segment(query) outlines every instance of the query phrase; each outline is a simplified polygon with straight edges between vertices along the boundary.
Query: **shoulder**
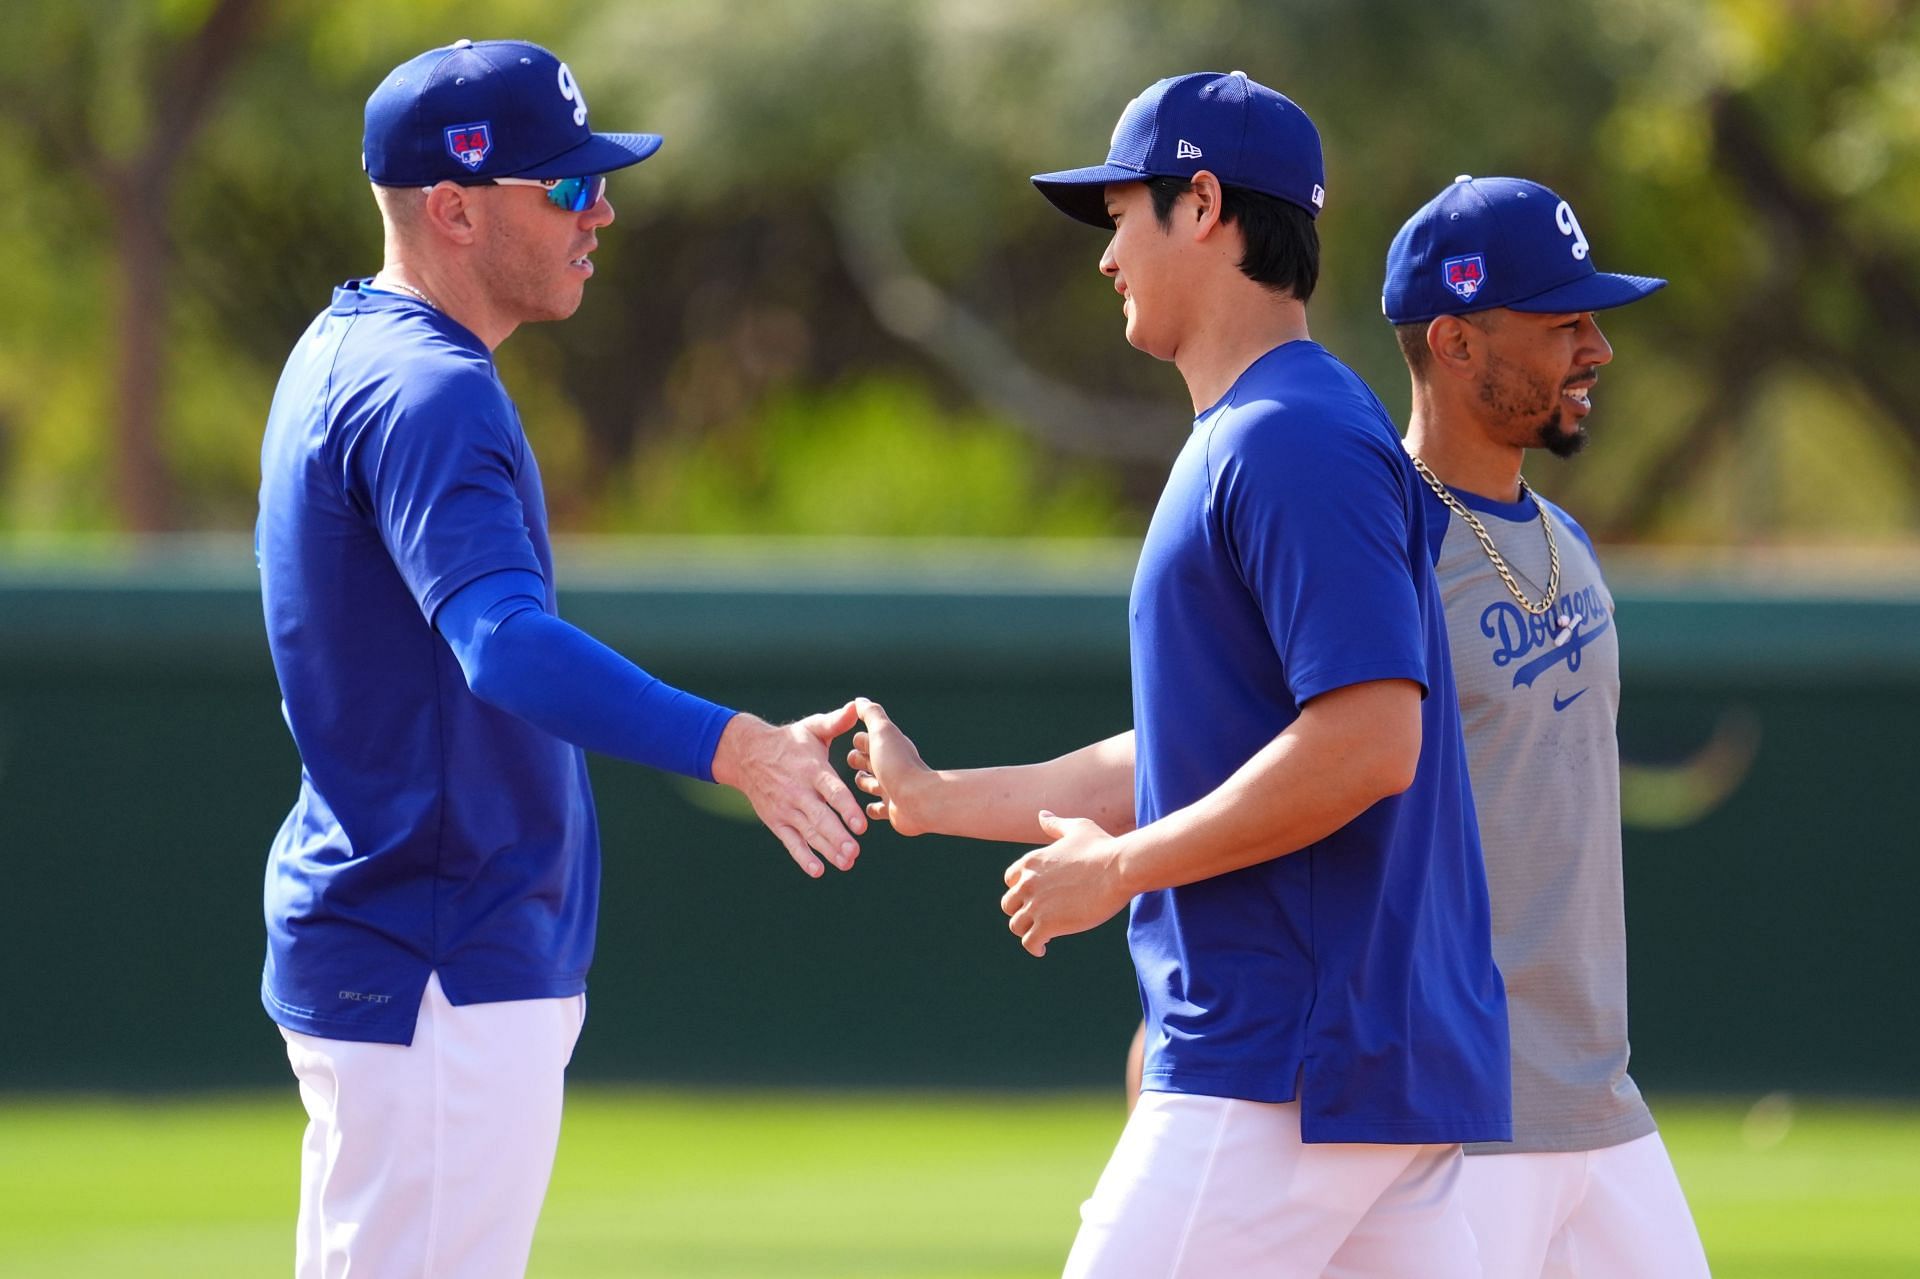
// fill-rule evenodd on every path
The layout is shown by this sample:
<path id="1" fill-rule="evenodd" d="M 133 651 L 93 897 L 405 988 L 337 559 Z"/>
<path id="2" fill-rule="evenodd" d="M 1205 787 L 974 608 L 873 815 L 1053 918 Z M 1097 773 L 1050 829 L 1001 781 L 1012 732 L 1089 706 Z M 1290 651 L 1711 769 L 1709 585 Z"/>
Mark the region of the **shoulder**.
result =
<path id="1" fill-rule="evenodd" d="M 1550 518 L 1573 533 L 1585 547 L 1589 554 L 1598 562 L 1598 556 L 1592 539 L 1582 526 L 1569 515 L 1563 508 L 1535 493 L 1535 498 L 1549 514 Z"/>
<path id="2" fill-rule="evenodd" d="M 448 337 L 423 318 L 382 318 L 378 332 L 368 331 L 362 336 L 378 340 L 379 349 L 366 354 L 368 370 L 391 380 L 405 403 L 442 402 L 456 397 L 491 403 L 505 396 L 488 356 Z"/>
<path id="3" fill-rule="evenodd" d="M 1258 361 L 1237 383 L 1219 414 L 1218 432 L 1223 442 L 1288 444 L 1345 437 L 1374 444 L 1397 444 L 1397 435 L 1383 406 L 1363 379 L 1319 345 L 1305 342 L 1280 348 Z"/>
<path id="4" fill-rule="evenodd" d="M 425 318 L 361 315 L 360 347 L 334 381 L 329 444 L 350 477 L 349 483 L 424 484 L 474 466 L 516 468 L 525 445 L 514 409 L 487 356 L 445 335 Z"/>
<path id="5" fill-rule="evenodd" d="M 1220 469 L 1253 468 L 1277 483 L 1316 483 L 1358 470 L 1400 477 L 1407 463 L 1391 419 L 1365 382 L 1325 350 L 1311 345 L 1285 361 L 1265 360 L 1237 385 L 1232 401 L 1222 408 L 1208 430 L 1209 459 Z"/>
<path id="6" fill-rule="evenodd" d="M 444 334 L 427 317 L 377 313 L 360 315 L 344 343 L 334 381 L 335 397 L 348 416 L 374 421 L 419 420 L 451 427 L 478 422 L 504 424 L 512 420 L 511 404 L 488 356 Z"/>

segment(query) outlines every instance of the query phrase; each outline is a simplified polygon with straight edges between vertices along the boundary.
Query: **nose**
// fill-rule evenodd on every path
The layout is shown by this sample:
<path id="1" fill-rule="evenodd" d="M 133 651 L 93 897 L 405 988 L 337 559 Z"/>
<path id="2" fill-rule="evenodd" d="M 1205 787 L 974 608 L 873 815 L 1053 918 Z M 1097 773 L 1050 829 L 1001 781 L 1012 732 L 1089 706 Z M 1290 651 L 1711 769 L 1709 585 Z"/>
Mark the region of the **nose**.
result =
<path id="1" fill-rule="evenodd" d="M 611 224 L 615 219 L 615 209 L 603 193 L 600 199 L 581 215 L 581 229 L 590 230 Z"/>
<path id="2" fill-rule="evenodd" d="M 1109 278 L 1117 278 L 1119 269 L 1117 263 L 1114 248 L 1116 238 L 1111 239 L 1104 250 L 1098 266 L 1101 273 Z"/>
<path id="3" fill-rule="evenodd" d="M 1613 356 L 1613 350 L 1600 328 L 1592 313 L 1587 313 L 1583 318 L 1579 354 L 1583 364 L 1597 367 L 1609 364 Z"/>

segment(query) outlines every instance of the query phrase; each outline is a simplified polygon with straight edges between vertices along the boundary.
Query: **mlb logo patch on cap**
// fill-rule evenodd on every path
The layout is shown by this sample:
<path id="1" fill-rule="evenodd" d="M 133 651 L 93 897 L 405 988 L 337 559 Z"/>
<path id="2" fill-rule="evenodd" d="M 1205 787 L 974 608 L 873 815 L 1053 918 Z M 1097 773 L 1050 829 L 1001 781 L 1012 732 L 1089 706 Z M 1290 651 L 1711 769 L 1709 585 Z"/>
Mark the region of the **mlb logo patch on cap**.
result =
<path id="1" fill-rule="evenodd" d="M 448 127 L 445 132 L 446 141 L 449 152 L 470 170 L 479 170 L 492 148 L 489 122 L 478 122 Z"/>
<path id="2" fill-rule="evenodd" d="M 1447 258 L 1442 267 L 1444 283 L 1463 300 L 1471 301 L 1479 291 L 1485 279 L 1484 255 L 1474 254 Z"/>

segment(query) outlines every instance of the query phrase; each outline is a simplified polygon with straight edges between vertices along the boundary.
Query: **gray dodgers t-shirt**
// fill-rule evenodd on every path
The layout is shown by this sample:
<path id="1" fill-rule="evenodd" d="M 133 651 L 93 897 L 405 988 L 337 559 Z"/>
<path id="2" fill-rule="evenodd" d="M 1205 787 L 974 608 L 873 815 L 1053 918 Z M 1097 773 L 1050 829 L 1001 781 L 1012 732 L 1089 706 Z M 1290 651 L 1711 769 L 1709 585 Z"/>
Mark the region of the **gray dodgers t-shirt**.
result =
<path id="1" fill-rule="evenodd" d="M 1445 609 L 1492 906 L 1494 952 L 1508 990 L 1512 1054 L 1514 1142 L 1468 1145 L 1469 1154 L 1592 1150 L 1622 1143 L 1655 1131 L 1655 1123 L 1627 1070 L 1629 1057 L 1618 759 L 1619 652 L 1610 596 L 1587 537 L 1566 514 L 1547 502 L 1561 561 L 1561 595 L 1552 613 L 1572 616 L 1572 638 L 1554 645 L 1556 627 L 1523 612 L 1501 581 L 1472 531 L 1429 491 L 1431 526 L 1444 529 L 1435 565 Z M 1529 599 L 1544 596 L 1550 560 L 1533 502 L 1501 503 L 1455 491 L 1481 520 Z"/>

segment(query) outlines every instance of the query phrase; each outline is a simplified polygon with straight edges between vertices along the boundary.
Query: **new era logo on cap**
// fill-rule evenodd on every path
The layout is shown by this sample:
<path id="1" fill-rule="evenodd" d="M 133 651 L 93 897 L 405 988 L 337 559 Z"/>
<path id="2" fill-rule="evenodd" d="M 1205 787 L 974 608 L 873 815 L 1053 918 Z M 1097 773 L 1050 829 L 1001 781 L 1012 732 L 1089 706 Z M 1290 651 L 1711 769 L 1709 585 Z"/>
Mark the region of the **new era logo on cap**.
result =
<path id="1" fill-rule="evenodd" d="M 1105 210 L 1104 186 L 1156 177 L 1190 178 L 1204 167 L 1223 184 L 1274 196 L 1315 215 L 1324 204 L 1324 171 L 1319 134 L 1304 112 L 1284 96 L 1236 71 L 1224 75 L 1205 71 L 1157 81 L 1126 106 L 1113 132 L 1106 164 L 1038 175 L 1032 181 L 1051 202 L 1074 218 L 1101 227 L 1113 226 Z"/>
<path id="2" fill-rule="evenodd" d="M 1441 315 L 1502 308 L 1545 314 L 1586 312 L 1624 305 L 1665 286 L 1663 279 L 1598 272 L 1593 263 L 1588 241 L 1569 203 L 1544 185 L 1519 179 L 1459 177 L 1403 225 L 1389 250 L 1382 299 L 1383 313 L 1395 324 L 1427 321 Z"/>

